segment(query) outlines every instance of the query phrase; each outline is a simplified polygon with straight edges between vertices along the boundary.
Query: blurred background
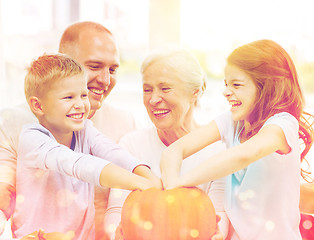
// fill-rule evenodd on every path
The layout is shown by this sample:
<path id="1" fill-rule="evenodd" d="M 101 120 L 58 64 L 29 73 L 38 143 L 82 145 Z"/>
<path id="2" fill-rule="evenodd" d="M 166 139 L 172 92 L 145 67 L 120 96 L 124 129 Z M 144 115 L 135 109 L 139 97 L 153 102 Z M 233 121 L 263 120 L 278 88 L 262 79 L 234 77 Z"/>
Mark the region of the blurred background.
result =
<path id="1" fill-rule="evenodd" d="M 225 59 L 234 48 L 251 41 L 266 38 L 276 41 L 287 50 L 295 62 L 300 79 L 306 98 L 306 109 L 314 115 L 314 0 L 308 0 L 173 0 L 0 0 L 0 109 L 18 104 L 24 100 L 23 84 L 25 73 L 25 69 L 31 61 L 44 53 L 57 52 L 60 38 L 63 31 L 69 24 L 79 21 L 95 21 L 101 23 L 112 31 L 118 41 L 121 57 L 121 66 L 118 72 L 118 83 L 106 101 L 110 101 L 117 106 L 131 110 L 138 118 L 146 118 L 146 113 L 142 103 L 141 78 L 139 72 L 140 65 L 145 56 L 152 50 L 167 45 L 178 45 L 184 47 L 197 56 L 208 77 L 207 89 L 202 99 L 198 117 L 200 122 L 206 122 L 229 107 L 221 94 L 224 87 L 223 78 L 223 71 Z M 308 159 L 314 165 L 314 157 L 312 152 Z"/>

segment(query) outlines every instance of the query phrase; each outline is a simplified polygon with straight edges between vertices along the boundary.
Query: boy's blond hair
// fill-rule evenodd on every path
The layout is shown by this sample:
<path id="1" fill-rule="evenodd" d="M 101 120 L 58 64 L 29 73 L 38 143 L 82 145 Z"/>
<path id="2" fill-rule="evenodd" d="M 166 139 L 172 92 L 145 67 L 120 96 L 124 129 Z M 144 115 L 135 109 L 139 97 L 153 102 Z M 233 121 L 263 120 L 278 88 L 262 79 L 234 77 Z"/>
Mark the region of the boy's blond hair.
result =
<path id="1" fill-rule="evenodd" d="M 63 54 L 44 54 L 37 59 L 33 61 L 28 69 L 27 68 L 27 73 L 25 78 L 24 85 L 25 96 L 28 102 L 31 96 L 41 97 L 44 96 L 54 82 L 61 80 L 65 78 L 72 77 L 78 75 L 84 77 L 85 73 L 81 65 L 71 58 Z"/>

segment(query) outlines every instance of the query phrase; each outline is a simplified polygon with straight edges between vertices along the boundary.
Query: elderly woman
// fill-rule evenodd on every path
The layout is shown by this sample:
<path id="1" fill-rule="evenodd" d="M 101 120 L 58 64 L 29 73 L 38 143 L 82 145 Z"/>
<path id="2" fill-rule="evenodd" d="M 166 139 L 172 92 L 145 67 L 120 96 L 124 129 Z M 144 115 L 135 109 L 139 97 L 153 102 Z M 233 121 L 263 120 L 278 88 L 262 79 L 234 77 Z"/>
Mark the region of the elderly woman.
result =
<path id="1" fill-rule="evenodd" d="M 197 59 L 189 53 L 180 49 L 173 49 L 154 53 L 147 57 L 144 61 L 141 68 L 143 88 L 143 101 L 150 119 L 154 126 L 144 129 L 137 130 L 131 133 L 126 135 L 121 139 L 120 144 L 135 156 L 150 165 L 152 170 L 156 175 L 160 176 L 160 160 L 163 150 L 168 146 L 180 138 L 199 126 L 194 118 L 193 114 L 198 102 L 206 87 L 205 76 Z M 105 225 L 106 231 L 113 240 L 115 236 L 115 229 L 119 225 L 121 218 L 121 212 L 124 201 L 129 192 L 116 189 L 111 189 L 109 200 L 108 208 L 105 219 Z M 215 181 L 206 183 L 198 186 L 208 194 L 214 205 L 216 212 L 221 218 L 219 225 L 220 230 L 225 237 L 228 231 L 228 220 L 225 214 L 223 205 L 224 189 L 225 179 L 220 179 Z M 182 168 L 182 174 L 197 165 L 203 160 L 216 153 L 225 149 L 225 147 L 221 142 L 210 146 L 183 161 Z"/>

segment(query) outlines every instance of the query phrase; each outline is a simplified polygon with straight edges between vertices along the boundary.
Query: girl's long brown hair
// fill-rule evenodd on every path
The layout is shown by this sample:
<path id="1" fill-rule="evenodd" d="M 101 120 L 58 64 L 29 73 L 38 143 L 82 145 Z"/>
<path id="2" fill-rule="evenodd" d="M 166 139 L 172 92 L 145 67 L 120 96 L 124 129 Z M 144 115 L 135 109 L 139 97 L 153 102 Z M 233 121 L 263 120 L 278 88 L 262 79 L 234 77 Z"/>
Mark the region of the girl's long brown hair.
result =
<path id="1" fill-rule="evenodd" d="M 304 98 L 299 83 L 295 66 L 290 56 L 280 45 L 273 41 L 269 40 L 258 40 L 242 46 L 234 50 L 227 59 L 228 63 L 236 66 L 251 76 L 257 87 L 258 91 L 258 99 L 249 120 L 252 126 L 251 136 L 255 135 L 261 128 L 268 118 L 277 113 L 283 112 L 287 112 L 293 115 L 299 121 L 299 136 L 303 144 L 303 149 L 301 153 L 301 161 L 304 160 L 313 142 L 313 117 L 311 114 L 304 112 Z M 303 178 L 307 181 L 310 173 L 302 169 L 301 173 Z"/>

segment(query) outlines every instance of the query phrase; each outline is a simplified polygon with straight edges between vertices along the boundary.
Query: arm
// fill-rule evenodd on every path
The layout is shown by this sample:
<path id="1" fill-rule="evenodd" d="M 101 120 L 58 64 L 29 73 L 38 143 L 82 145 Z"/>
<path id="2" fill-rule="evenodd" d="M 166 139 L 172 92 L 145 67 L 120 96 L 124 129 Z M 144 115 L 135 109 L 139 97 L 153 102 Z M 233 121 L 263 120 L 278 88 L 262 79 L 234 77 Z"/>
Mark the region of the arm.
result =
<path id="1" fill-rule="evenodd" d="M 120 167 L 113 164 L 109 164 L 103 168 L 100 175 L 100 185 L 105 186 L 112 188 L 120 188 L 130 190 L 140 189 L 144 190 L 153 187 L 153 185 L 151 181 L 145 178 L 132 173 Z"/>
<path id="2" fill-rule="evenodd" d="M 245 142 L 237 146 L 233 147 L 206 160 L 187 174 L 181 177 L 178 181 L 178 185 L 187 186 L 194 186 L 207 181 L 211 181 L 228 175 L 240 170 L 257 160 L 274 152 L 279 151 L 285 154 L 289 152 L 290 148 L 286 140 L 283 130 L 278 125 L 270 124 L 263 128 L 254 136 Z"/>
<path id="3" fill-rule="evenodd" d="M 175 187 L 181 168 L 182 160 L 200 150 L 210 144 L 220 140 L 220 134 L 216 123 L 213 121 L 208 124 L 207 126 L 201 127 L 181 138 L 172 144 L 163 152 L 160 164 L 162 180 L 165 188 L 170 188 Z M 199 185 L 198 183 L 194 186 Z"/>
<path id="4" fill-rule="evenodd" d="M 221 178 L 212 182 L 209 186 L 208 195 L 210 198 L 214 206 L 217 215 L 220 217 L 220 221 L 218 222 L 218 226 L 222 234 L 224 239 L 226 238 L 228 234 L 229 224 L 229 220 L 225 211 L 224 206 L 224 193 L 226 181 L 226 178 Z"/>
<path id="5" fill-rule="evenodd" d="M 87 154 L 75 152 L 54 140 L 48 131 L 37 126 L 38 127 L 30 127 L 21 133 L 19 148 L 18 147 L 19 164 L 32 168 L 48 169 L 56 171 L 62 174 L 72 176 L 86 182 L 102 186 L 115 187 L 121 187 L 129 189 L 133 189 L 137 188 L 141 189 L 145 189 L 152 186 L 149 180 L 132 173 L 131 172 L 113 164 L 106 160 Z"/>
<path id="6" fill-rule="evenodd" d="M 301 183 L 300 190 L 301 195 L 300 196 L 300 211 L 304 213 L 313 214 L 314 214 L 314 183 Z"/>

